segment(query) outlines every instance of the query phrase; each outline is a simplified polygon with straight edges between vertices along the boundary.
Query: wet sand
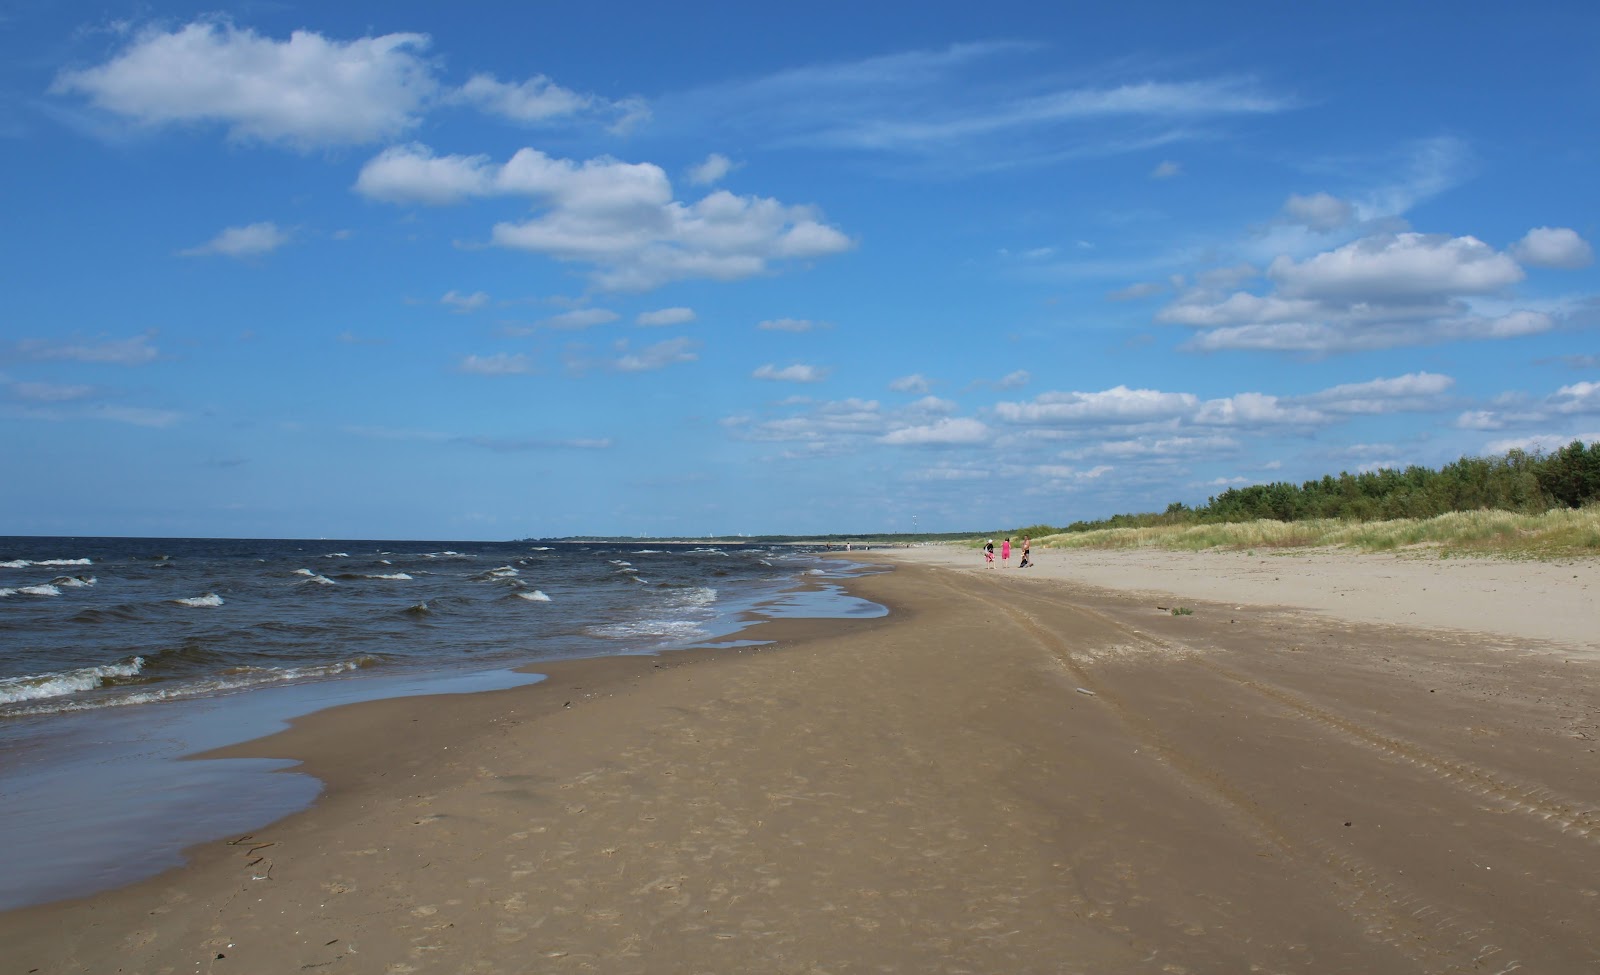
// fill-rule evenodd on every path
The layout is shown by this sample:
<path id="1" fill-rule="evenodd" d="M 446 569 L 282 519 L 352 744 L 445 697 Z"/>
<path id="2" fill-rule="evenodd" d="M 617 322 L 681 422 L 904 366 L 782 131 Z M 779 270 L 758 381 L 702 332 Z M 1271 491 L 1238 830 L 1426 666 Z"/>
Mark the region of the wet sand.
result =
<path id="1" fill-rule="evenodd" d="M 315 807 L 249 836 L 192 850 L 193 864 L 119 891 L 0 915 L 7 969 L 22 972 L 1320 972 L 1591 971 L 1600 950 L 1600 664 L 1591 630 L 1527 633 L 1402 625 L 1253 597 L 1255 586 L 1182 597 L 1193 614 L 1173 617 L 1159 585 L 1089 586 L 1063 572 L 989 571 L 917 549 L 892 572 L 851 582 L 850 589 L 892 608 L 886 620 L 764 623 L 747 633 L 772 645 L 563 664 L 542 685 L 466 697 L 384 700 L 323 712 L 234 753 L 301 758 L 329 787 Z"/>

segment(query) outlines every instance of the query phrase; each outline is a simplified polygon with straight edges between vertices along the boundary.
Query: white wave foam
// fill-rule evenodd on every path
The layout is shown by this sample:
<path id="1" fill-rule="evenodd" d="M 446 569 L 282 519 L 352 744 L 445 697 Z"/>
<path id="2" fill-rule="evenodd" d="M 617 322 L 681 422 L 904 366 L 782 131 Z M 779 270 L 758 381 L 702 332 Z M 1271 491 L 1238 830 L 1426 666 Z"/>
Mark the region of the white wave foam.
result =
<path id="1" fill-rule="evenodd" d="M 631 554 L 639 555 L 656 554 L 662 554 L 661 550 L 639 550 Z"/>
<path id="2" fill-rule="evenodd" d="M 677 606 L 684 608 L 697 608 L 706 607 L 714 604 L 718 596 L 718 590 L 708 587 L 697 587 L 678 591 L 675 595 L 675 602 Z"/>
<path id="3" fill-rule="evenodd" d="M 205 607 L 217 607 L 224 604 L 224 600 L 217 593 L 207 593 L 202 596 L 176 599 L 172 602 L 185 606 L 198 608 Z"/>
<path id="4" fill-rule="evenodd" d="M 22 559 L 0 562 L 0 568 L 7 568 L 16 569 L 36 566 L 51 567 L 58 567 L 88 565 L 93 565 L 92 560 L 87 558 L 79 559 L 62 559 L 28 560 Z"/>
<path id="5" fill-rule="evenodd" d="M 631 566 L 632 563 L 624 560 L 612 559 L 613 560 L 608 560 L 610 564 L 621 566 Z"/>
<path id="6" fill-rule="evenodd" d="M 704 635 L 705 631 L 695 622 L 682 620 L 661 620 L 657 619 L 604 625 L 588 629 L 591 635 L 618 640 L 663 639 L 675 641 L 686 641 Z"/>
<path id="7" fill-rule="evenodd" d="M 553 551 L 552 547 L 546 546 L 539 546 L 531 548 L 531 551 L 542 552 Z"/>
<path id="8" fill-rule="evenodd" d="M 530 592 L 519 592 L 515 594 L 519 597 L 525 600 L 540 602 L 547 602 L 551 601 L 549 596 L 538 590 L 534 590 Z"/>
<path id="9" fill-rule="evenodd" d="M 13 588 L 0 588 L 0 598 L 5 598 L 16 594 L 17 590 Z"/>
<path id="10" fill-rule="evenodd" d="M 378 580 L 401 581 L 409 581 L 413 579 L 412 575 L 402 572 L 397 573 L 368 575 L 367 578 Z"/>
<path id="11" fill-rule="evenodd" d="M 340 552 L 335 552 L 333 553 L 329 553 L 322 556 L 324 558 L 349 558 L 348 553 Z"/>
<path id="12" fill-rule="evenodd" d="M 76 576 L 63 576 L 52 579 L 50 584 L 60 587 L 74 588 L 94 586 L 98 580 L 94 577 Z"/>
<path id="13" fill-rule="evenodd" d="M 47 584 L 40 584 L 31 586 L 21 587 L 15 591 L 21 594 L 40 596 L 58 596 L 61 594 L 59 589 L 55 585 Z"/>
<path id="14" fill-rule="evenodd" d="M 819 569 L 813 568 L 804 571 L 800 574 L 810 576 L 817 576 L 824 575 L 826 571 Z"/>
<path id="15" fill-rule="evenodd" d="M 308 576 L 313 576 L 317 574 L 306 568 L 299 568 L 294 570 L 292 574 Z"/>
<path id="16" fill-rule="evenodd" d="M 299 585 L 317 584 L 320 585 L 337 585 L 336 581 L 319 574 L 311 574 L 309 578 Z"/>
<path id="17" fill-rule="evenodd" d="M 616 574 L 632 575 L 636 575 L 639 570 L 630 566 L 617 569 Z"/>
<path id="18" fill-rule="evenodd" d="M 319 679 L 360 669 L 376 662 L 371 658 L 364 657 L 331 664 L 294 668 L 242 668 L 224 675 L 165 687 L 103 697 L 92 700 L 66 700 L 8 711 L 14 715 L 37 715 L 131 705 L 208 696 L 270 684 Z"/>
<path id="19" fill-rule="evenodd" d="M 66 672 L 6 678 L 0 678 L 0 704 L 5 704 L 64 696 L 99 687 L 106 678 L 134 676 L 142 670 L 145 658 L 135 657 L 132 662 L 81 668 Z"/>

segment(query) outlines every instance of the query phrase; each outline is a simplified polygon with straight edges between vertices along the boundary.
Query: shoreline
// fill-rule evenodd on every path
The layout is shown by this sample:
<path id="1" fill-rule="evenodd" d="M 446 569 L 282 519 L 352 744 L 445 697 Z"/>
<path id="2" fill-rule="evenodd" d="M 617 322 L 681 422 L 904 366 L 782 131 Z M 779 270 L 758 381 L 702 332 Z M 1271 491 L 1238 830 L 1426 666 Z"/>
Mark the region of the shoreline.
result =
<path id="1" fill-rule="evenodd" d="M 324 711 L 228 754 L 294 756 L 328 785 L 315 805 L 245 839 L 201 846 L 188 866 L 106 894 L 0 914 L 0 935 L 24 971 L 487 971 L 870 971 L 970 971 L 1355 970 L 1378 973 L 1521 964 L 1538 971 L 1584 965 L 1600 866 L 1600 786 L 1592 778 L 1600 707 L 1594 659 L 1554 656 L 1540 643 L 1341 620 L 1267 605 L 1174 618 L 1134 595 L 1024 573 L 953 570 L 888 558 L 895 571 L 845 581 L 849 591 L 890 608 L 879 620 L 770 621 L 739 635 L 772 643 L 562 663 L 539 685 L 454 699 L 391 699 Z"/>

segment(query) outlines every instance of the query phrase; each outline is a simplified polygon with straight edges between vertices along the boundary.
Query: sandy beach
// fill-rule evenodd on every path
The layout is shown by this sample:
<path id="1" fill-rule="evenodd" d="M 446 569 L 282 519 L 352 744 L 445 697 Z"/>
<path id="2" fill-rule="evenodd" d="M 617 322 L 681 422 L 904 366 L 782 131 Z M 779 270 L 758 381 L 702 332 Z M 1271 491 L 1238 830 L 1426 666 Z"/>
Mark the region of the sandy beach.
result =
<path id="1" fill-rule="evenodd" d="M 0 915 L 6 972 L 182 973 L 645 972 L 1323 973 L 1582 972 L 1600 961 L 1600 650 L 1595 619 L 1596 564 L 1403 559 L 1390 556 L 1041 552 L 1037 569 L 986 569 L 973 551 L 933 547 L 881 553 L 893 570 L 851 581 L 850 590 L 891 608 L 882 620 L 763 622 L 738 636 L 769 643 L 563 663 L 541 685 L 473 695 L 376 701 L 322 712 L 230 754 L 297 758 L 328 787 L 313 808 L 248 835 L 192 849 L 190 865 L 120 890 Z"/>

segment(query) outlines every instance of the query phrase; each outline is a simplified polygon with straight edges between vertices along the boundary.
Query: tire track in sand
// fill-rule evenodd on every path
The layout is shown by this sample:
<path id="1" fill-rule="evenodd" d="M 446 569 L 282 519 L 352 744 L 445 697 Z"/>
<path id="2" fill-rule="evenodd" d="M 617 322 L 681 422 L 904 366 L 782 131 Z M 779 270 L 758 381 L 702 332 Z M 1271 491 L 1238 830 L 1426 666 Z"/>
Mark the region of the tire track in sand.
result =
<path id="1" fill-rule="evenodd" d="M 1014 601 L 1035 601 L 1043 598 L 1007 585 L 1012 603 L 978 594 L 970 588 L 949 587 L 1003 614 L 1035 641 L 1080 686 L 1092 691 L 1157 759 L 1192 786 L 1197 797 L 1223 812 L 1227 819 L 1289 860 L 1310 867 L 1323 877 L 1334 902 L 1372 939 L 1391 947 L 1429 975 L 1492 971 L 1501 975 L 1521 969 L 1521 961 L 1493 957 L 1502 953 L 1489 926 L 1471 922 L 1448 908 L 1429 901 L 1393 875 L 1355 855 L 1324 841 L 1307 842 L 1293 837 L 1244 790 L 1225 779 L 1209 764 L 1188 754 L 1162 734 L 1155 724 L 1109 689 L 1095 686 L 1090 674 L 1075 658 L 1067 641 Z M 1184 656 L 1186 662 L 1198 662 L 1217 676 L 1259 691 L 1261 686 L 1203 659 L 1201 651 L 1154 638 L 1092 610 L 1061 601 L 1050 601 L 1053 610 L 1071 612 L 1139 644 Z M 1360 728 L 1340 718 L 1337 724 L 1314 720 L 1309 713 L 1290 706 L 1290 711 L 1349 740 L 1341 725 Z"/>

